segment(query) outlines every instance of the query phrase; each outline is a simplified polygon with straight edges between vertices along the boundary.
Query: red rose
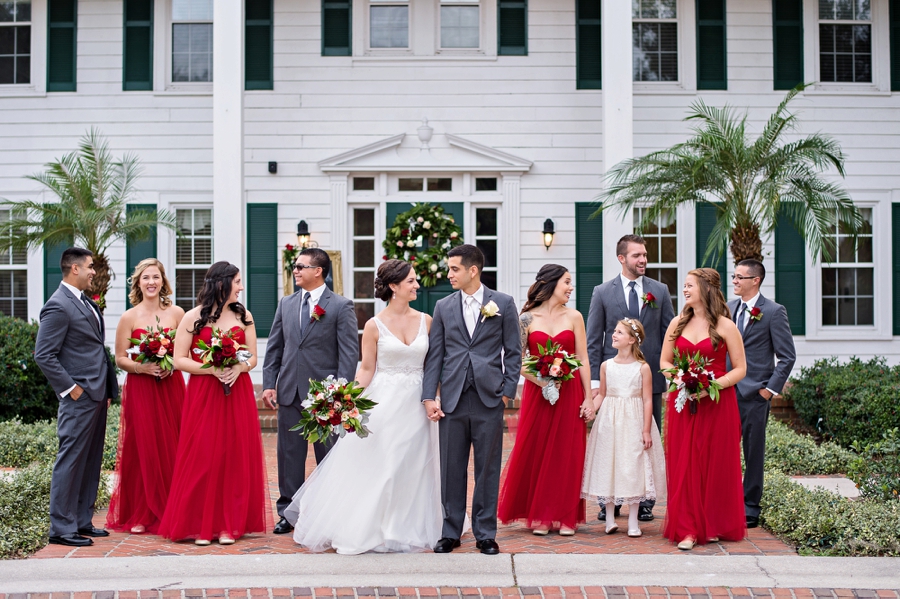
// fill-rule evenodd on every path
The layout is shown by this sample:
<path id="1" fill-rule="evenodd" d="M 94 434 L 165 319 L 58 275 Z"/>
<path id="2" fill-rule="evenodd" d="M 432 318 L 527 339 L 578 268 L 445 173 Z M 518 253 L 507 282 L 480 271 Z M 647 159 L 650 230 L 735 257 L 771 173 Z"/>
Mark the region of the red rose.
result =
<path id="1" fill-rule="evenodd" d="M 324 316 L 326 312 L 322 307 L 317 304 L 314 308 L 314 318 L 317 320 Z"/>
<path id="2" fill-rule="evenodd" d="M 317 418 L 317 422 L 319 425 L 324 427 L 325 426 L 329 424 L 329 421 L 325 419 L 319 418 Z"/>
<path id="3" fill-rule="evenodd" d="M 221 353 L 223 358 L 231 359 L 235 357 L 237 350 L 236 346 L 232 343 L 227 345 L 223 343 L 222 351 Z"/>
<path id="4" fill-rule="evenodd" d="M 153 338 L 147 345 L 148 348 L 151 354 L 155 354 L 158 353 L 162 346 L 159 340 Z"/>
<path id="5" fill-rule="evenodd" d="M 383 255 L 382 259 L 386 261 L 387 259 L 388 261 L 388 257 L 387 255 Z"/>
<path id="6" fill-rule="evenodd" d="M 646 294 L 647 302 L 653 302 L 656 300 L 655 296 L 651 293 L 647 292 L 649 293 Z"/>
<path id="7" fill-rule="evenodd" d="M 707 374 L 703 373 L 702 373 L 698 375 L 698 379 L 702 388 L 707 388 L 709 385 L 709 378 Z"/>
<path id="8" fill-rule="evenodd" d="M 401 231 L 401 235 L 405 236 L 409 234 L 409 229 L 402 229 Z"/>
<path id="9" fill-rule="evenodd" d="M 291 244 L 287 244 L 286 243 L 285 248 L 288 252 L 290 252 L 294 251 L 294 246 Z"/>
<path id="10" fill-rule="evenodd" d="M 333 425 L 337 425 L 341 423 L 341 414 L 339 413 L 335 413 L 334 415 L 330 417 L 329 422 L 329 423 Z"/>
<path id="11" fill-rule="evenodd" d="M 149 348 L 147 342 L 141 342 L 139 346 L 140 351 L 145 354 L 148 353 Z"/>
<path id="12" fill-rule="evenodd" d="M 545 365 L 541 366 L 540 371 L 541 376 L 545 377 L 548 376 L 549 372 L 549 366 Z"/>
<path id="13" fill-rule="evenodd" d="M 565 362 L 565 361 L 561 363 L 560 368 L 563 375 L 567 375 L 570 374 L 571 370 L 570 366 Z"/>
<path id="14" fill-rule="evenodd" d="M 761 315 L 761 311 L 759 307 L 754 306 L 750 311 L 750 317 L 758 320 Z"/>
<path id="15" fill-rule="evenodd" d="M 92 299 L 95 303 L 97 303 L 101 300 L 100 295 L 94 295 L 93 294 Z"/>

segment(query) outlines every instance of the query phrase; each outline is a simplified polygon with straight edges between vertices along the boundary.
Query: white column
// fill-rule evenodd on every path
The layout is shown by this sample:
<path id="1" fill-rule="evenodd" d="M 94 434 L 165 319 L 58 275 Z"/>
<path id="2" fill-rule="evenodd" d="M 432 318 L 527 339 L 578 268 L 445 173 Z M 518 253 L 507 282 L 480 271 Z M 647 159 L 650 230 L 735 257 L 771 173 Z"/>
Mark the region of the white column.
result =
<path id="1" fill-rule="evenodd" d="M 243 56 L 244 36 L 242 0 L 217 0 L 214 5 L 213 48 L 213 134 L 214 261 L 227 260 L 244 270 L 244 250 L 246 243 L 243 167 Z"/>
<path id="2" fill-rule="evenodd" d="M 633 93 L 632 70 L 632 3 L 621 0 L 602 0 L 601 32 L 602 82 L 603 165 L 605 173 L 623 160 L 633 157 Z M 616 212 L 610 211 L 603 214 L 604 279 L 608 279 L 622 270 L 615 255 L 615 243 L 621 236 L 632 232 L 631 213 L 621 216 Z"/>
<path id="3" fill-rule="evenodd" d="M 330 184 L 331 216 L 331 240 L 329 249 L 338 250 L 342 252 L 342 279 L 345 283 L 345 294 L 348 289 L 352 289 L 352 265 L 349 259 L 350 255 L 348 237 L 349 218 L 348 203 L 348 186 L 349 172 L 336 172 L 329 175 Z"/>
<path id="4" fill-rule="evenodd" d="M 510 295 L 516 300 L 517 306 L 521 307 L 521 300 L 519 296 L 521 287 L 520 274 L 521 267 L 520 260 L 520 231 L 521 227 L 520 216 L 520 196 L 521 172 L 502 172 L 502 193 L 503 199 L 501 220 L 501 228 L 499 232 L 500 264 L 499 273 L 502 273 L 502 281 L 499 285 L 501 291 Z"/>

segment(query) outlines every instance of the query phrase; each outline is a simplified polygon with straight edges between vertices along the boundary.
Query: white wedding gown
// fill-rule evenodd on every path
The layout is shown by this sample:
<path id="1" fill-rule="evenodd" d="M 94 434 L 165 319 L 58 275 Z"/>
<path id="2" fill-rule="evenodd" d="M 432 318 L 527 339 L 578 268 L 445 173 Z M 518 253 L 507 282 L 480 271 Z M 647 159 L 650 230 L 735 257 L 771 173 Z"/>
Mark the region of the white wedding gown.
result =
<path id="1" fill-rule="evenodd" d="M 349 434 L 340 439 L 295 495 L 283 515 L 295 526 L 294 537 L 296 542 L 313 551 L 319 552 L 333 548 L 340 554 L 358 554 L 366 552 L 413 552 L 431 550 L 441 536 L 442 520 L 438 425 L 428 420 L 421 400 L 424 359 L 428 348 L 428 335 L 423 314 L 417 336 L 409 346 L 398 340 L 376 316 L 379 333 L 375 374 L 364 395 L 379 403 L 371 411 L 368 426 L 372 434 L 363 439 Z"/>

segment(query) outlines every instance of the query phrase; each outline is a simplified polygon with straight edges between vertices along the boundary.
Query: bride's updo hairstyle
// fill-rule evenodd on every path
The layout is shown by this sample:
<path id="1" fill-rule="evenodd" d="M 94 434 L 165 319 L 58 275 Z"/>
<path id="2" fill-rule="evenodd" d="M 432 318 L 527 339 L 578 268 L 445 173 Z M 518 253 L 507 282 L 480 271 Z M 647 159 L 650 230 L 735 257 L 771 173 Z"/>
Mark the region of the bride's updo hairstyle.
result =
<path id="1" fill-rule="evenodd" d="M 390 259 L 381 264 L 377 270 L 374 286 L 375 296 L 383 301 L 387 302 L 392 299 L 394 292 L 389 286 L 393 284 L 399 285 L 407 278 L 412 267 L 408 262 L 397 259 Z"/>
<path id="2" fill-rule="evenodd" d="M 238 267 L 226 261 L 221 261 L 212 265 L 208 270 L 205 276 L 204 282 L 198 294 L 197 303 L 201 307 L 199 317 L 195 322 L 191 333 L 196 334 L 209 323 L 214 323 L 220 318 L 222 311 L 232 294 L 233 279 L 239 272 Z M 240 302 L 235 302 L 226 305 L 230 310 L 236 314 L 241 322 L 246 326 L 250 325 L 253 321 L 248 321 L 246 309 Z"/>
<path id="3" fill-rule="evenodd" d="M 530 287 L 527 293 L 527 300 L 521 311 L 523 314 L 539 306 L 544 302 L 549 300 L 552 296 L 560 279 L 568 272 L 567 268 L 557 264 L 546 264 L 536 274 L 535 281 Z"/>
<path id="4" fill-rule="evenodd" d="M 709 324 L 709 335 L 714 348 L 716 350 L 723 339 L 716 329 L 720 316 L 731 317 L 724 297 L 721 290 L 721 279 L 719 274 L 716 270 L 709 268 L 700 268 L 689 271 L 688 276 L 694 276 L 699 286 L 699 296 L 706 313 L 706 318 Z M 688 322 L 694 317 L 694 309 L 686 305 L 680 315 L 676 328 L 670 338 L 673 342 L 680 336 Z"/>

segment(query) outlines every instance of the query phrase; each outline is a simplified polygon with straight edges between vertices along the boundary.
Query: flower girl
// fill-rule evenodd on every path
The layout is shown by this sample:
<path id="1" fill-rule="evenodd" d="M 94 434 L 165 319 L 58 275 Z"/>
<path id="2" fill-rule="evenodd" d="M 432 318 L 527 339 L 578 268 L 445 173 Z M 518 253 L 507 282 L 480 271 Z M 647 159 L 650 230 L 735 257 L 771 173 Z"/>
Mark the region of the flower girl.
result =
<path id="1" fill-rule="evenodd" d="M 600 365 L 600 391 L 595 400 L 594 408 L 598 412 L 589 437 L 581 494 L 586 498 L 597 496 L 601 504 L 606 504 L 606 534 L 617 532 L 613 505 L 629 504 L 628 537 L 641 537 L 638 521 L 638 506 L 641 501 L 662 499 L 666 489 L 664 456 L 659 433 L 653 421 L 652 408 L 652 373 L 639 347 L 645 337 L 643 328 L 639 320 L 626 318 L 619 321 L 612 335 L 612 346 L 619 351 L 617 355 Z"/>

